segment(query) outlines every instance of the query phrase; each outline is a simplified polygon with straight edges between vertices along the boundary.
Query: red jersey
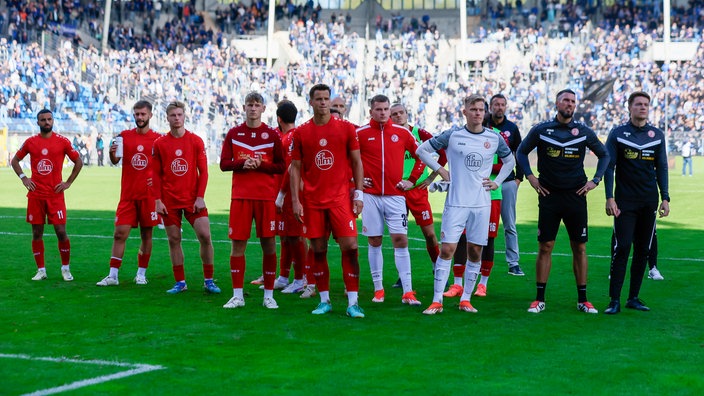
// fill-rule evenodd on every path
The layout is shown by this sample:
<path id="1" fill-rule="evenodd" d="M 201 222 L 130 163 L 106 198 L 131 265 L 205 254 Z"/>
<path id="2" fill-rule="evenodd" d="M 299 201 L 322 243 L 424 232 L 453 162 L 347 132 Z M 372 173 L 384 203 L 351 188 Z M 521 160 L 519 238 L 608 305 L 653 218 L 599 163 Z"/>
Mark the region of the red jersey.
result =
<path id="1" fill-rule="evenodd" d="M 54 192 L 54 188 L 62 181 L 62 174 L 64 159 L 66 155 L 75 163 L 80 156 L 78 152 L 74 150 L 70 141 L 66 138 L 54 132 L 46 139 L 40 134 L 35 135 L 27 139 L 16 153 L 17 158 L 21 160 L 27 155 L 30 155 L 30 160 L 32 172 L 31 177 L 32 181 L 36 184 L 36 190 L 28 192 L 27 196 L 34 198 L 49 198 L 65 194 L 62 192 L 58 194 Z"/>
<path id="2" fill-rule="evenodd" d="M 262 123 L 258 128 L 250 128 L 244 123 L 229 130 L 224 140 L 221 154 L 220 167 L 222 171 L 233 171 L 231 197 L 233 199 L 244 199 L 274 201 L 277 195 L 285 165 L 279 132 Z M 261 165 L 255 170 L 243 168 L 246 160 L 256 156 L 261 157 Z"/>
<path id="3" fill-rule="evenodd" d="M 415 153 L 418 146 L 414 137 L 406 128 L 393 124 L 390 119 L 384 124 L 380 124 L 372 119 L 369 124 L 359 128 L 357 132 L 364 171 L 364 177 L 372 179 L 372 186 L 364 189 L 366 193 L 377 195 L 403 195 L 404 191 L 395 187 L 403 178 L 405 153 L 409 152 L 416 159 L 416 163 L 408 179 L 411 183 L 415 183 L 423 172 L 424 165 L 417 157 Z"/>
<path id="4" fill-rule="evenodd" d="M 147 198 L 153 195 L 148 179 L 151 179 L 153 174 L 152 165 L 152 156 L 154 141 L 163 135 L 150 130 L 143 134 L 138 133 L 136 129 L 122 131 L 119 136 L 123 137 L 123 154 L 122 167 L 121 190 L 120 200 L 139 200 Z"/>
<path id="5" fill-rule="evenodd" d="M 154 141 L 153 166 L 153 191 L 156 199 L 161 199 L 168 209 L 179 209 L 186 208 L 191 209 L 197 197 L 204 197 L 208 179 L 207 159 L 203 140 L 188 130 L 182 137 L 176 138 L 170 132 Z"/>
<path id="6" fill-rule="evenodd" d="M 351 173 L 349 152 L 360 149 L 354 126 L 347 121 L 331 117 L 327 124 L 320 126 L 315 124 L 312 119 L 293 130 L 293 139 L 292 160 L 301 161 L 301 177 L 304 184 L 302 193 L 306 206 L 317 208 L 329 208 L 349 204 L 350 196 L 349 176 Z"/>

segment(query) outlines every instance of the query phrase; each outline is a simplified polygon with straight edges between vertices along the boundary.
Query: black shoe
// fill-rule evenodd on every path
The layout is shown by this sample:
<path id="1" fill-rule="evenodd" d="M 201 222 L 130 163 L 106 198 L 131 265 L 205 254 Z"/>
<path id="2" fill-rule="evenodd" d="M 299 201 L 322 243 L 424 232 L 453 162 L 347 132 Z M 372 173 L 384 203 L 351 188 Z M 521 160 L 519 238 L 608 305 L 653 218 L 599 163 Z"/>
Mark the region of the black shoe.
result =
<path id="1" fill-rule="evenodd" d="M 515 265 L 508 268 L 508 274 L 515 276 L 523 276 L 525 275 L 518 264 Z"/>
<path id="2" fill-rule="evenodd" d="M 628 308 L 637 310 L 642 311 L 648 311 L 651 309 L 645 305 L 643 301 L 636 297 L 628 299 L 628 300 L 625 306 Z"/>
<path id="3" fill-rule="evenodd" d="M 608 306 L 604 311 L 605 314 L 616 314 L 620 312 L 620 301 L 618 300 L 611 300 Z"/>
<path id="4" fill-rule="evenodd" d="M 396 288 L 401 288 L 402 286 L 402 282 L 400 278 L 396 281 L 396 283 L 391 287 Z"/>

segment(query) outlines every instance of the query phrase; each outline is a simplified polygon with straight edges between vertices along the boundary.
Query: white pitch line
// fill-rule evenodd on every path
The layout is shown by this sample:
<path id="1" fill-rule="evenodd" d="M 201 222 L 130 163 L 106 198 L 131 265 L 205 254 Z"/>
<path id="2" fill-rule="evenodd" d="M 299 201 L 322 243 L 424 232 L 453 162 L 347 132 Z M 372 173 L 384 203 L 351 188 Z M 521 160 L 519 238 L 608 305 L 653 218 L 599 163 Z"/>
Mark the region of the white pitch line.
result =
<path id="1" fill-rule="evenodd" d="M 115 373 L 82 380 L 56 387 L 39 390 L 22 396 L 38 396 L 49 395 L 64 392 L 123 378 L 157 370 L 165 369 L 165 367 L 157 365 L 140 364 L 136 364 L 98 360 L 82 360 L 62 358 L 42 357 L 34 357 L 23 354 L 0 354 L 0 358 L 9 358 L 60 363 L 71 363 L 84 364 L 105 365 L 123 367 L 130 367 L 132 369 Z"/>

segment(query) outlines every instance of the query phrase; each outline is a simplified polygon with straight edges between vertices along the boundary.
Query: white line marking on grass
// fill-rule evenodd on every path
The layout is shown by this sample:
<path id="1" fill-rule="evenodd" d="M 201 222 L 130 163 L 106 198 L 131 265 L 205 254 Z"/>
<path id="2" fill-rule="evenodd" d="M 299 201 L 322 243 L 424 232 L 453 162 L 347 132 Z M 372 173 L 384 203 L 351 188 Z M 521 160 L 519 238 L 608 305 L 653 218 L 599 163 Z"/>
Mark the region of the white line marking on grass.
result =
<path id="1" fill-rule="evenodd" d="M 9 358 L 38 361 L 45 361 L 59 363 L 67 363 L 88 364 L 108 366 L 128 367 L 132 368 L 128 370 L 78 381 L 60 386 L 41 390 L 26 394 L 23 396 L 40 396 L 54 394 L 64 392 L 123 378 L 157 370 L 165 369 L 165 367 L 157 365 L 139 364 L 116 362 L 101 360 L 82 360 L 63 358 L 41 357 L 37 357 L 21 354 L 0 354 L 0 358 Z"/>

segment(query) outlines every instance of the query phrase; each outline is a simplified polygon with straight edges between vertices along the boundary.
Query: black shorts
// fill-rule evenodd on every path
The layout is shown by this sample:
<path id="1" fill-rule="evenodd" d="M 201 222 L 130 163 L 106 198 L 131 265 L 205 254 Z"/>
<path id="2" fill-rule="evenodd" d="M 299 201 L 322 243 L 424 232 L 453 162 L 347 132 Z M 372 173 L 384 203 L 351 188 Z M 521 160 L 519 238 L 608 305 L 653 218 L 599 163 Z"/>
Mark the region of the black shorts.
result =
<path id="1" fill-rule="evenodd" d="M 548 196 L 539 196 L 538 242 L 546 242 L 555 240 L 560 226 L 560 221 L 564 222 L 568 234 L 571 241 L 582 243 L 588 242 L 588 223 L 587 204 L 586 195 L 579 196 L 574 189 L 573 191 L 552 191 Z"/>

